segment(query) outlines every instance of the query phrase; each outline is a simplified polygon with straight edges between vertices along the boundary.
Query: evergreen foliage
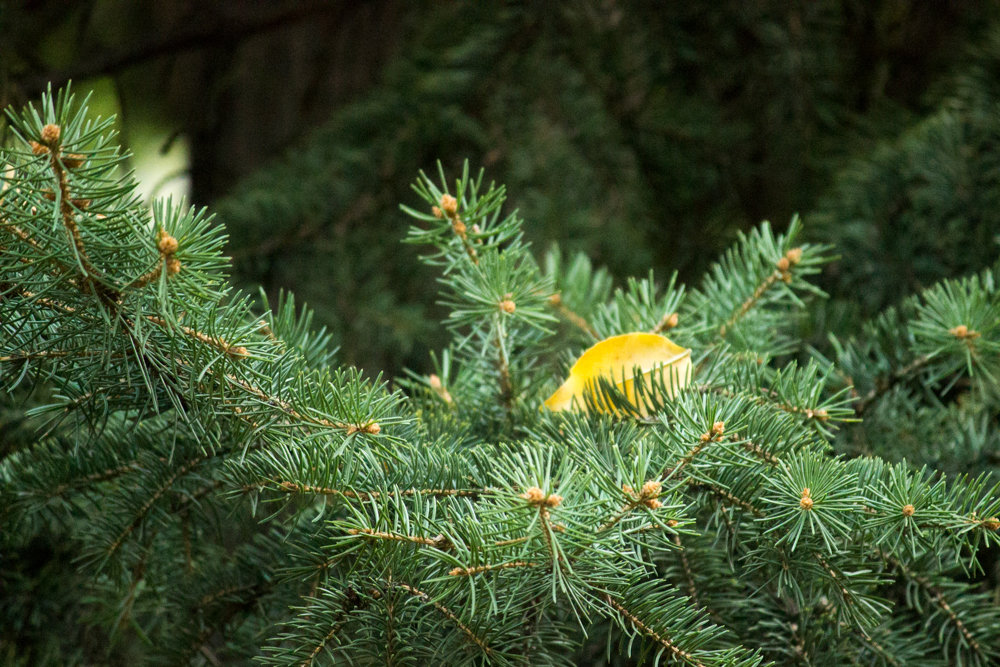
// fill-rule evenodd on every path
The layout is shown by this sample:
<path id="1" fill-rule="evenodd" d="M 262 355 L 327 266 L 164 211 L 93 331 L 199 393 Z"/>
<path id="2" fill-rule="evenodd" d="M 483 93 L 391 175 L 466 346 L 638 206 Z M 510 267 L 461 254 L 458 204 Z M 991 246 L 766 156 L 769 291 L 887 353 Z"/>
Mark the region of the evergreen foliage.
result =
<path id="1" fill-rule="evenodd" d="M 250 290 L 289 288 L 311 304 L 343 349 L 344 361 L 397 375 L 403 366 L 425 369 L 426 350 L 447 344 L 433 302 L 434 275 L 410 248 L 400 248 L 397 203 L 406 197 L 412 175 L 442 156 L 450 174 L 460 171 L 462 156 L 501 174 L 530 224 L 525 238 L 538 244 L 556 240 L 570 257 L 580 250 L 622 282 L 655 266 L 678 270 L 682 280 L 693 284 L 736 236 L 769 215 L 781 232 L 796 211 L 809 221 L 809 240 L 834 244 L 842 260 L 831 265 L 819 283 L 835 297 L 819 329 L 849 332 L 907 293 L 986 267 L 996 255 L 995 146 L 998 12 L 995 4 L 819 0 L 802 5 L 787 2 L 645 3 L 616 7 L 600 2 L 510 5 L 501 10 L 479 3 L 413 3 L 398 54 L 366 96 L 336 109 L 327 123 L 300 129 L 301 140 L 212 205 L 230 230 L 235 279 Z"/>
<path id="2" fill-rule="evenodd" d="M 539 265 L 523 238 L 521 217 L 504 210 L 505 190 L 466 170 L 453 182 L 421 175 L 406 211 L 414 220 L 408 237 L 438 272 L 451 340 L 430 375 L 413 374 L 396 389 L 337 362 L 327 336 L 289 296 L 262 310 L 229 286 L 221 228 L 180 202 L 139 207 L 107 120 L 91 120 L 66 92 L 9 117 L 17 139 L 4 149 L 0 220 L 0 374 L 5 392 L 31 393 L 22 436 L 2 449 L 0 500 L 4 564 L 3 656 L 15 663 L 149 660 L 173 664 L 551 664 L 993 664 L 1000 659 L 997 565 L 1000 489 L 996 470 L 1000 389 L 1000 299 L 994 271 L 938 284 L 807 359 L 800 334 L 807 304 L 822 293 L 808 281 L 829 258 L 830 247 L 803 242 L 797 220 L 781 235 L 765 224 L 739 238 L 696 288 L 639 278 L 618 289 L 583 257 L 551 251 Z M 694 351 L 695 377 L 674 399 L 660 382 L 643 388 L 644 418 L 607 377 L 590 405 L 614 414 L 551 413 L 538 408 L 582 350 L 602 337 L 639 330 L 665 333 Z M 35 640 L 60 613 L 93 631 L 108 650 Z M 24 571 L 34 538 L 48 534 L 64 539 L 66 566 L 57 573 Z"/>

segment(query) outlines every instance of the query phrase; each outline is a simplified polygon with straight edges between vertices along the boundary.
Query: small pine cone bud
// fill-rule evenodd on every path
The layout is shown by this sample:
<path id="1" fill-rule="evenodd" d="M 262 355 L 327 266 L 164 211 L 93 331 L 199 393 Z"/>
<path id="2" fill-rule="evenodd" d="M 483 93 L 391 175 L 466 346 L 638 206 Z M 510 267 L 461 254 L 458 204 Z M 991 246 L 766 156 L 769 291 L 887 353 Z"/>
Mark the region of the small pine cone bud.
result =
<path id="1" fill-rule="evenodd" d="M 82 211 L 88 209 L 92 202 L 92 200 L 88 199 L 74 199 L 70 201 L 77 209 Z"/>
<path id="2" fill-rule="evenodd" d="M 915 511 L 915 507 L 911 504 L 906 504 L 902 509 L 902 514 L 906 517 L 910 517 L 914 515 Z"/>
<path id="3" fill-rule="evenodd" d="M 381 426 L 376 422 L 372 422 L 365 426 L 363 430 L 367 433 L 371 435 L 378 435 L 381 431 Z"/>
<path id="4" fill-rule="evenodd" d="M 1000 530 L 1000 518 L 996 517 L 992 517 L 982 522 L 983 527 L 987 529 L 992 531 L 996 531 Z"/>
<path id="5" fill-rule="evenodd" d="M 657 497 L 661 489 L 661 482 L 654 480 L 650 480 L 644 484 L 641 490 L 640 495 L 645 498 L 653 498 Z"/>
<path id="6" fill-rule="evenodd" d="M 63 163 L 67 168 L 74 169 L 82 166 L 85 160 L 85 156 L 80 154 L 65 154 L 62 158 Z"/>
<path id="7" fill-rule="evenodd" d="M 47 124 L 42 128 L 40 138 L 41 142 L 51 147 L 55 145 L 59 142 L 61 134 L 61 129 L 59 125 L 51 124 Z"/>
<path id="8" fill-rule="evenodd" d="M 228 353 L 233 356 L 240 357 L 244 357 L 248 355 L 248 349 L 243 346 L 238 346 L 234 347 L 230 347 L 228 350 Z"/>
<path id="9" fill-rule="evenodd" d="M 662 504 L 659 500 L 655 499 L 648 499 L 643 502 L 650 509 L 656 509 L 661 508 Z"/>
<path id="10" fill-rule="evenodd" d="M 458 202 L 457 202 L 456 198 L 448 194 L 444 194 L 441 198 L 440 203 L 440 207 L 447 216 L 454 217 L 457 213 Z"/>
<path id="11" fill-rule="evenodd" d="M 550 305 L 556 306 L 560 305 L 562 301 L 560 293 L 554 293 L 548 297 L 548 301 Z"/>
<path id="12" fill-rule="evenodd" d="M 791 249 L 786 252 L 785 256 L 788 260 L 793 267 L 802 260 L 803 251 L 801 247 Z"/>
<path id="13" fill-rule="evenodd" d="M 545 505 L 549 507 L 555 507 L 559 505 L 563 499 L 561 495 L 551 494 L 545 498 Z"/>
<path id="14" fill-rule="evenodd" d="M 472 233 L 478 235 L 482 233 L 482 231 L 478 224 L 473 224 L 471 228 Z"/>
<path id="15" fill-rule="evenodd" d="M 633 488 L 629 485 L 624 485 L 623 484 L 622 489 L 624 493 L 630 496 L 634 494 L 634 492 Z"/>
<path id="16" fill-rule="evenodd" d="M 455 218 L 452 225 L 453 231 L 458 235 L 464 237 L 466 233 L 466 225 L 459 218 Z"/>
<path id="17" fill-rule="evenodd" d="M 499 304 L 499 308 L 506 313 L 510 314 L 514 313 L 516 309 L 516 305 L 514 301 L 508 298 L 503 300 Z"/>
<path id="18" fill-rule="evenodd" d="M 725 425 L 724 421 L 718 421 L 713 424 L 711 431 L 712 435 L 718 437 L 723 435 L 725 431 Z"/>
<path id="19" fill-rule="evenodd" d="M 671 519 L 666 522 L 666 525 L 671 528 L 677 527 L 676 526 L 680 523 L 675 519 Z"/>
<path id="20" fill-rule="evenodd" d="M 781 274 L 781 279 L 784 283 L 789 284 L 792 282 L 792 276 L 791 272 L 785 272 Z"/>
<path id="21" fill-rule="evenodd" d="M 811 497 L 811 492 L 809 486 L 803 489 L 800 500 L 800 507 L 804 510 L 810 510 L 813 506 L 814 503 Z"/>
<path id="22" fill-rule="evenodd" d="M 530 487 L 523 493 L 519 496 L 532 504 L 539 504 L 545 501 L 545 494 L 539 487 Z"/>
<path id="23" fill-rule="evenodd" d="M 357 535 L 361 533 L 361 530 L 360 530 L 356 528 L 352 528 L 347 530 L 347 533 L 351 535 Z"/>
<path id="24" fill-rule="evenodd" d="M 789 260 L 787 257 L 783 257 L 778 260 L 777 265 L 778 270 L 783 273 L 788 271 L 791 265 Z"/>
<path id="25" fill-rule="evenodd" d="M 442 389 L 443 385 L 440 377 L 435 374 L 431 374 L 428 378 L 428 381 L 431 388 L 437 390 Z"/>
<path id="26" fill-rule="evenodd" d="M 444 217 L 444 215 L 441 209 L 437 206 L 433 206 L 431 210 L 432 210 L 432 213 L 435 217 L 440 219 Z"/>
<path id="27" fill-rule="evenodd" d="M 158 236 L 157 246 L 160 253 L 164 255 L 172 255 L 178 250 L 178 243 L 176 238 L 162 230 L 161 230 Z"/>
<path id="28" fill-rule="evenodd" d="M 667 317 L 663 327 L 665 330 L 673 328 L 677 326 L 679 321 L 679 317 L 678 313 L 674 312 Z"/>
<path id="29" fill-rule="evenodd" d="M 166 262 L 166 267 L 168 275 L 175 275 L 179 273 L 181 269 L 181 262 L 177 259 L 171 256 Z"/>
<path id="30" fill-rule="evenodd" d="M 32 153 L 36 155 L 43 155 L 48 153 L 49 151 L 48 147 L 38 142 L 34 141 L 29 141 L 29 144 L 32 150 Z"/>
<path id="31" fill-rule="evenodd" d="M 965 338 L 968 334 L 968 329 L 966 325 L 961 324 L 949 330 L 949 332 L 956 337 L 961 338 Z"/>

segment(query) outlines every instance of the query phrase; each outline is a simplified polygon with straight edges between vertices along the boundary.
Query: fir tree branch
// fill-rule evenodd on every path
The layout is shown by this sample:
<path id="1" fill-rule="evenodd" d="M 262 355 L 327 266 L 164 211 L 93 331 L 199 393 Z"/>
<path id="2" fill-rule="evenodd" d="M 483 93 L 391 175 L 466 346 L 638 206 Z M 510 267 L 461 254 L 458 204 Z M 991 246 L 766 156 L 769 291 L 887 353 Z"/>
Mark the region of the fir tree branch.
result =
<path id="1" fill-rule="evenodd" d="M 444 535 L 439 535 L 434 538 L 430 538 L 418 535 L 409 535 L 382 531 L 378 531 L 368 528 L 352 528 L 347 530 L 347 534 L 375 539 L 393 541 L 408 542 L 426 546 L 430 546 L 442 550 L 447 550 L 452 547 L 451 542 Z"/>
<path id="2" fill-rule="evenodd" d="M 472 567 L 455 567 L 448 572 L 448 575 L 454 577 L 470 577 L 482 573 L 508 569 L 537 567 L 541 564 L 528 561 L 510 561 L 497 564 L 489 564 Z"/>
<path id="3" fill-rule="evenodd" d="M 605 593 L 604 598 L 606 602 L 634 627 L 644 635 L 665 648 L 676 658 L 696 667 L 706 667 L 706 665 L 687 652 L 684 651 L 672 643 L 669 638 L 655 631 L 627 609 L 624 605 L 609 594 Z"/>
<path id="4" fill-rule="evenodd" d="M 600 337 L 596 330 L 587 322 L 587 320 L 567 307 L 563 301 L 559 293 L 554 293 L 548 299 L 548 304 L 554 308 L 562 317 L 590 336 L 593 340 L 599 340 Z"/>
<path id="5" fill-rule="evenodd" d="M 877 554 L 889 565 L 900 572 L 908 579 L 916 583 L 943 612 L 964 638 L 966 643 L 984 664 L 988 664 L 989 660 L 979 643 L 963 621 L 955 612 L 942 590 L 936 586 L 927 578 L 911 570 L 899 560 L 880 550 L 876 550 Z"/>
<path id="6" fill-rule="evenodd" d="M 919 370 L 931 360 L 931 356 L 925 354 L 917 357 L 909 363 L 893 372 L 889 377 L 876 382 L 874 387 L 857 401 L 854 408 L 857 415 L 861 417 L 874 401 L 899 383 L 907 379 L 913 373 Z"/>
<path id="7" fill-rule="evenodd" d="M 476 645 L 482 652 L 488 656 L 493 656 L 493 650 L 484 639 L 480 637 L 467 625 L 449 608 L 437 601 L 432 599 L 428 594 L 406 583 L 398 581 L 389 581 L 388 584 L 406 591 L 423 602 L 430 604 L 440 613 L 455 625 L 469 641 Z"/>
<path id="8" fill-rule="evenodd" d="M 186 475 L 209 458 L 209 455 L 202 455 L 192 459 L 178 468 L 161 484 L 155 490 L 151 497 L 142 505 L 131 523 L 117 535 L 106 550 L 106 555 L 110 556 L 115 553 L 125 540 L 142 522 L 146 515 L 153 506 L 173 485 L 177 480 Z"/>

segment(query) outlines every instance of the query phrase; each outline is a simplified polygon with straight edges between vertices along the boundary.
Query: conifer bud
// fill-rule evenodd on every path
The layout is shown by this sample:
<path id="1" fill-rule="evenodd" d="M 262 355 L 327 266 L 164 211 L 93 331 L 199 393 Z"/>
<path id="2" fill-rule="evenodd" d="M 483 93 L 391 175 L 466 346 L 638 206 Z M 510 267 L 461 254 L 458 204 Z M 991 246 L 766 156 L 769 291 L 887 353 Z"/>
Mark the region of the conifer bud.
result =
<path id="1" fill-rule="evenodd" d="M 65 154 L 62 158 L 62 162 L 67 168 L 74 169 L 82 166 L 85 159 L 85 156 L 81 154 L 72 154 Z"/>
<path id="2" fill-rule="evenodd" d="M 989 530 L 996 531 L 1000 530 L 1000 518 L 996 517 L 992 517 L 982 522 L 983 527 Z"/>
<path id="3" fill-rule="evenodd" d="M 650 480 L 644 484 L 641 490 L 641 496 L 644 498 L 653 498 L 657 497 L 661 489 L 661 482 L 654 480 Z"/>
<path id="4" fill-rule="evenodd" d="M 790 262 L 787 257 L 783 257 L 778 260 L 777 265 L 778 270 L 783 273 L 788 271 L 790 267 Z"/>
<path id="5" fill-rule="evenodd" d="M 157 246 L 161 254 L 166 255 L 172 255 L 178 250 L 178 243 L 176 238 L 162 230 L 161 230 L 158 236 L 159 236 Z"/>
<path id="6" fill-rule="evenodd" d="M 432 213 L 435 217 L 440 219 L 444 217 L 442 210 L 437 206 L 433 206 L 432 209 Z"/>
<path id="7" fill-rule="evenodd" d="M 458 203 L 455 197 L 449 194 L 445 194 L 441 196 L 440 207 L 447 216 L 452 217 L 457 216 L 457 209 Z"/>
<path id="8" fill-rule="evenodd" d="M 40 138 L 41 142 L 49 147 L 53 147 L 58 144 L 61 134 L 61 129 L 59 125 L 51 124 L 47 124 L 42 128 Z"/>
<path id="9" fill-rule="evenodd" d="M 166 260 L 166 268 L 168 275 L 175 275 L 180 272 L 181 268 L 181 262 L 174 257 L 170 257 L 170 258 Z"/>
<path id="10" fill-rule="evenodd" d="M 964 340 L 973 339 L 979 336 L 979 332 L 969 329 L 965 324 L 960 324 L 948 330 L 956 338 Z"/>
<path id="11" fill-rule="evenodd" d="M 811 497 L 811 490 L 807 487 L 803 489 L 803 491 L 800 500 L 800 506 L 802 509 L 807 511 L 812 509 L 814 502 Z"/>
<path id="12" fill-rule="evenodd" d="M 38 142 L 34 141 L 29 141 L 29 144 L 32 150 L 32 153 L 36 155 L 43 155 L 48 153 L 49 151 L 48 147 Z"/>
<path id="13" fill-rule="evenodd" d="M 801 247 L 790 249 L 790 250 L 786 252 L 785 256 L 788 260 L 791 266 L 798 264 L 802 260 L 803 251 Z"/>
<path id="14" fill-rule="evenodd" d="M 902 509 L 902 514 L 906 517 L 910 517 L 914 515 L 915 511 L 915 507 L 911 504 L 906 504 Z"/>
<path id="15" fill-rule="evenodd" d="M 544 502 L 545 494 L 539 487 L 530 487 L 523 493 L 519 496 L 532 504 L 538 504 Z"/>
<path id="16" fill-rule="evenodd" d="M 499 304 L 500 309 L 506 313 L 510 314 L 514 313 L 516 309 L 516 305 L 512 299 L 508 298 L 504 298 Z"/>

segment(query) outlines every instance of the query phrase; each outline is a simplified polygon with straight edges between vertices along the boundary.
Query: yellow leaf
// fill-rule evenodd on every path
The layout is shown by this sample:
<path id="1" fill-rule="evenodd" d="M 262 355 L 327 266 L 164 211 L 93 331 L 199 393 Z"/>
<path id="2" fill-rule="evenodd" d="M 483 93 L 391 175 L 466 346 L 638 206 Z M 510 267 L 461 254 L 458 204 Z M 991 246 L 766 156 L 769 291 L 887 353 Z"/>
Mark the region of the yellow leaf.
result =
<path id="1" fill-rule="evenodd" d="M 691 350 L 677 345 L 663 336 L 649 333 L 629 333 L 608 338 L 596 344 L 583 353 L 570 370 L 569 376 L 559 389 L 545 401 L 544 406 L 553 411 L 573 410 L 579 412 L 587 412 L 587 403 L 585 396 L 594 394 L 598 379 L 603 377 L 611 380 L 636 408 L 642 416 L 649 416 L 649 407 L 637 400 L 634 384 L 634 369 L 640 369 L 646 388 L 655 379 L 668 389 L 668 394 L 671 398 L 690 381 L 691 369 Z M 610 412 L 614 410 L 598 409 L 602 412 Z"/>

